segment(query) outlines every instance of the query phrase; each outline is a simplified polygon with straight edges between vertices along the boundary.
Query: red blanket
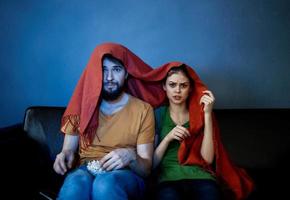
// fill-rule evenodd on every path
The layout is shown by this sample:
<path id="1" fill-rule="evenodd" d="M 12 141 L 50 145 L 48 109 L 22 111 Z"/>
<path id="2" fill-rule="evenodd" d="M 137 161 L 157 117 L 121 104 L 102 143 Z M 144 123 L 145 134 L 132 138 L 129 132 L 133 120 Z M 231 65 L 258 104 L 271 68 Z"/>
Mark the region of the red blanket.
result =
<path id="1" fill-rule="evenodd" d="M 128 92 L 137 97 L 145 101 L 150 103 L 153 107 L 157 107 L 165 98 L 165 94 L 161 92 L 161 86 L 157 84 L 144 84 L 144 80 L 146 80 L 146 74 L 152 71 L 152 68 L 143 61 L 127 48 L 119 44 L 111 43 L 104 43 L 95 48 L 85 69 L 79 80 L 62 119 L 62 131 L 66 132 L 66 127 L 73 127 L 72 132 L 76 132 L 80 134 L 82 143 L 86 145 L 90 144 L 94 139 L 98 124 L 98 118 L 100 97 L 102 86 L 102 59 L 105 54 L 110 54 L 121 61 L 126 68 L 129 74 L 127 85 Z M 72 126 L 65 126 L 68 122 Z"/>
<path id="2" fill-rule="evenodd" d="M 87 145 L 91 143 L 96 134 L 98 123 L 98 116 L 101 90 L 102 86 L 102 59 L 105 54 L 110 54 L 121 61 L 124 65 L 129 75 L 126 89 L 128 93 L 149 103 L 154 107 L 158 107 L 167 103 L 166 94 L 162 87 L 162 80 L 166 77 L 167 73 L 172 67 L 181 65 L 184 63 L 176 62 L 171 62 L 155 69 L 152 68 L 144 62 L 132 52 L 122 45 L 111 43 L 106 43 L 96 47 L 92 54 L 90 59 L 76 87 L 72 97 L 62 118 L 62 126 L 68 122 L 74 127 L 74 131 L 79 133 L 81 137 L 81 142 Z M 227 189 L 231 190 L 232 199 L 243 199 L 252 191 L 254 186 L 253 182 L 243 169 L 239 168 L 232 163 L 227 153 L 222 144 L 218 126 L 216 119 L 213 116 L 215 155 L 215 163 L 211 166 L 207 165 L 200 154 L 200 149 L 203 136 L 203 128 L 204 124 L 202 107 L 199 103 L 200 98 L 203 94 L 202 91 L 207 89 L 198 76 L 191 67 L 185 65 L 190 75 L 194 82 L 194 87 L 189 98 L 190 127 L 189 129 L 192 137 L 182 142 L 178 154 L 180 164 L 196 164 L 201 166 L 212 173 L 216 175 L 218 181 Z"/>
<path id="3" fill-rule="evenodd" d="M 190 126 L 189 130 L 192 136 L 181 143 L 178 154 L 180 164 L 186 165 L 195 164 L 201 166 L 216 176 L 225 193 L 227 198 L 232 199 L 244 199 L 254 190 L 254 184 L 252 179 L 247 174 L 245 170 L 234 165 L 230 159 L 221 141 L 220 132 L 217 121 L 213 112 L 213 126 L 214 134 L 213 132 L 215 155 L 215 163 L 211 165 L 208 165 L 201 156 L 200 152 L 203 136 L 204 118 L 203 107 L 199 103 L 200 98 L 204 93 L 201 92 L 207 89 L 193 69 L 185 64 L 178 62 L 172 62 L 164 65 L 153 70 L 147 74 L 146 79 L 151 81 L 157 84 L 161 84 L 160 80 L 164 79 L 171 68 L 177 66 L 185 65 L 190 76 L 194 83 L 192 91 L 190 94 L 189 99 Z M 161 104 L 165 104 L 166 98 L 164 100 Z M 165 91 L 159 91 L 162 93 Z"/>

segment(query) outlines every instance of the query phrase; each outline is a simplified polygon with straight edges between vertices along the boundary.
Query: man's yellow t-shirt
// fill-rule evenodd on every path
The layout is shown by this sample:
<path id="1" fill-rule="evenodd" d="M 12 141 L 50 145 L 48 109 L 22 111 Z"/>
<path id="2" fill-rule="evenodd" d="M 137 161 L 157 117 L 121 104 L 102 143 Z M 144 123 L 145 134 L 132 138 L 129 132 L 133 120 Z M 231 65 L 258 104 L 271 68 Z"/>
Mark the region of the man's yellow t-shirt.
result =
<path id="1" fill-rule="evenodd" d="M 154 141 L 155 122 L 153 109 L 150 104 L 143 101 L 132 96 L 129 96 L 129 101 L 122 109 L 115 113 L 111 115 L 105 115 L 100 110 L 99 117 L 99 124 L 97 130 L 97 134 L 100 140 L 100 142 L 96 136 L 90 146 L 86 148 L 84 146 L 80 146 L 79 150 L 80 160 L 80 164 L 90 160 L 98 160 L 110 152 L 118 148 L 136 148 L 137 145 L 142 144 L 153 143 Z"/>

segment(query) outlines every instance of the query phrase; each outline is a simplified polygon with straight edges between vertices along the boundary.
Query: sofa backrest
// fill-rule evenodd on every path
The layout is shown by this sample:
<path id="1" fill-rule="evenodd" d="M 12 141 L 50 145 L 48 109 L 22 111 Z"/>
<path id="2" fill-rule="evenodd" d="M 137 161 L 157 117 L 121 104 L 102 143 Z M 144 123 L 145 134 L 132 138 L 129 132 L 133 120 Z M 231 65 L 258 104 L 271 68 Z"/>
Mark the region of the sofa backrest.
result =
<path id="1" fill-rule="evenodd" d="M 229 109 L 221 110 L 215 110 L 215 114 L 218 121 L 221 132 L 223 143 L 229 153 L 232 160 L 238 165 L 248 168 L 262 169 L 269 168 L 274 168 L 289 165 L 288 157 L 290 153 L 290 109 Z"/>
<path id="2" fill-rule="evenodd" d="M 64 137 L 64 134 L 60 132 L 61 118 L 65 110 L 65 107 L 44 107 L 38 106 L 36 107 L 30 107 L 26 110 L 24 120 L 24 130 L 29 138 L 36 142 L 36 143 L 46 155 L 53 161 L 58 153 L 61 151 Z"/>
<path id="3" fill-rule="evenodd" d="M 229 154 L 231 159 L 239 166 L 249 168 L 273 168 L 285 163 L 290 152 L 290 109 L 215 109 L 215 113 L 220 129 L 223 143 Z M 54 160 L 56 155 L 61 151 L 64 136 L 60 131 L 61 118 L 65 110 L 65 107 L 31 107 L 26 110 L 24 124 L 24 129 L 27 133 L 28 137 L 35 141 L 47 155 L 52 160 Z"/>

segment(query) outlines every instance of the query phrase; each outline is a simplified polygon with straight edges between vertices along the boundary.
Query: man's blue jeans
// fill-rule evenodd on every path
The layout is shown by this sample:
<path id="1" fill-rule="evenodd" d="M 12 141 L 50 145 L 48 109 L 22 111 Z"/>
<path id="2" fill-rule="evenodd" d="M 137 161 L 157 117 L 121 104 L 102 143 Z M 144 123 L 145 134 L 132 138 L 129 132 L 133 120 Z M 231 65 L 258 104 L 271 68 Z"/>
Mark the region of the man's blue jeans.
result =
<path id="1" fill-rule="evenodd" d="M 61 188 L 57 199 L 62 200 L 106 200 L 137 199 L 142 199 L 144 194 L 145 187 L 143 179 L 130 170 L 126 169 L 118 170 L 107 172 L 94 176 L 87 170 L 85 165 L 83 165 L 69 173 L 65 179 L 62 187 Z"/>

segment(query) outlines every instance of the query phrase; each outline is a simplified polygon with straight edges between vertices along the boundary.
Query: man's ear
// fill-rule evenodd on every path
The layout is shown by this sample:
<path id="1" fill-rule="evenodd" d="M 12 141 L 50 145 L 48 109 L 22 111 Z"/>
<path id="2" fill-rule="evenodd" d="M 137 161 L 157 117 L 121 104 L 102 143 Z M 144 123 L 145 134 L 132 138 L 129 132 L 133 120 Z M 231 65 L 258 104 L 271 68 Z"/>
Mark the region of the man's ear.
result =
<path id="1" fill-rule="evenodd" d="M 125 79 L 129 78 L 128 77 L 128 72 L 126 70 Z"/>

